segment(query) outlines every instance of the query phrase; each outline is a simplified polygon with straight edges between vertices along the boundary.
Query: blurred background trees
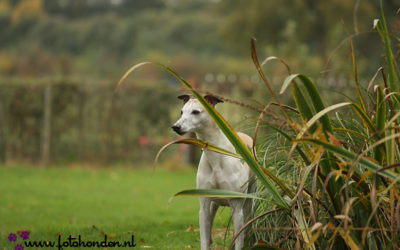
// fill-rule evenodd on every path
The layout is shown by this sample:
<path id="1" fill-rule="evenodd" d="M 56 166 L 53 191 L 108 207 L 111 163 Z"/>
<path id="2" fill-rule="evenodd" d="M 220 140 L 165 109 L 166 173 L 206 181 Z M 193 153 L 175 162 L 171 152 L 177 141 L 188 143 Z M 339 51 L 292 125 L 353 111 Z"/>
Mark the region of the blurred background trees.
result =
<path id="1" fill-rule="evenodd" d="M 374 72 L 382 62 L 382 46 L 377 35 L 372 32 L 373 19 L 379 16 L 379 0 L 352 1 L 340 0 L 315 1 L 300 0 L 265 1 L 211 0 L 0 0 L 0 160 L 39 162 L 43 156 L 43 144 L 48 133 L 49 154 L 48 159 L 51 163 L 92 162 L 112 164 L 120 162 L 129 163 L 152 160 L 156 149 L 168 139 L 165 135 L 173 136 L 169 129 L 170 125 L 177 116 L 180 105 L 174 98 L 181 90 L 175 80 L 157 68 L 146 67 L 139 71 L 119 90 L 114 92 L 116 82 L 130 66 L 141 61 L 154 61 L 166 64 L 199 87 L 241 100 L 268 99 L 266 91 L 257 91 L 261 84 L 251 61 L 249 43 L 251 37 L 256 36 L 258 50 L 263 57 L 279 56 L 289 64 L 294 72 L 304 72 L 316 78 L 323 90 L 332 91 L 351 92 L 348 81 L 352 79 L 349 46 L 345 39 L 351 34 L 359 34 L 353 38 L 357 49 L 360 77 L 365 83 L 372 77 L 368 72 Z M 384 7 L 394 36 L 399 35 L 400 27 L 396 13 L 400 3 L 396 0 L 384 0 Z M 277 89 L 286 73 L 284 68 L 277 64 L 271 64 L 265 69 Z M 45 118 L 47 86 L 51 86 L 50 103 L 50 116 Z M 228 117 L 232 108 L 227 105 L 222 107 Z M 244 117 L 231 114 L 232 119 L 238 121 Z M 46 133 L 46 121 L 51 123 Z"/>

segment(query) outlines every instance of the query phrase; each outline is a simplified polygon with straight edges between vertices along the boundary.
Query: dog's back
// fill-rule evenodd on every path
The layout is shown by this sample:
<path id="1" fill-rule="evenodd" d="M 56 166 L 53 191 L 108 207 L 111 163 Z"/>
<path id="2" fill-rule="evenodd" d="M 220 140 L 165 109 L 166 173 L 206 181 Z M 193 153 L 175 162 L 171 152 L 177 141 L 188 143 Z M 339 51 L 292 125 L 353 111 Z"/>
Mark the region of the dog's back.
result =
<path id="1" fill-rule="evenodd" d="M 245 144 L 246 145 L 249 147 L 252 147 L 253 145 L 253 139 L 249 136 L 248 135 L 241 132 L 237 132 L 238 135 Z"/>

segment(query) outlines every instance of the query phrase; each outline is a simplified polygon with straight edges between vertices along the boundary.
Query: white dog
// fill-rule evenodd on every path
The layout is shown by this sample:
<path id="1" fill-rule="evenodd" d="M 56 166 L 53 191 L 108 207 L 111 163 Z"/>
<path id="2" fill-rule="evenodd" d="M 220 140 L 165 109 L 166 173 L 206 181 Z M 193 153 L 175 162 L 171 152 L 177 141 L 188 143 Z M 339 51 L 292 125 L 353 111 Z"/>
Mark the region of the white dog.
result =
<path id="1" fill-rule="evenodd" d="M 204 150 L 201 157 L 197 174 L 197 189 L 221 189 L 247 193 L 249 188 L 249 179 L 253 174 L 246 164 L 235 158 L 210 151 Z M 197 99 L 190 95 L 185 94 L 178 97 L 184 101 L 184 105 L 181 111 L 181 118 L 171 127 L 175 132 L 181 135 L 190 132 L 195 132 L 198 139 L 228 150 L 232 152 L 236 151 L 230 142 L 218 127 L 210 116 Z M 202 250 L 210 249 L 212 244 L 212 228 L 215 215 L 219 206 L 230 206 L 234 225 L 235 235 L 249 218 L 251 206 L 251 200 L 239 199 L 220 199 L 203 197 L 199 198 L 200 204 L 200 211 L 199 215 L 201 247 Z M 235 250 L 242 249 L 244 242 L 244 232 L 235 240 Z M 207 94 L 204 98 L 213 106 L 222 101 L 222 100 Z M 242 133 L 237 133 L 245 144 L 252 146 L 252 139 L 248 136 Z"/>

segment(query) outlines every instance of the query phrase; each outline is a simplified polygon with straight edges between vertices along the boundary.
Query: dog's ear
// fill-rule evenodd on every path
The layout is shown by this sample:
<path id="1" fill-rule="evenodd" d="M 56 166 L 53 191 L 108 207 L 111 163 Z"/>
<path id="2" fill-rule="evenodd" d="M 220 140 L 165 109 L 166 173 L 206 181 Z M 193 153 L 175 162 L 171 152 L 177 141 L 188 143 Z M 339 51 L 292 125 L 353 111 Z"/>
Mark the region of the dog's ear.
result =
<path id="1" fill-rule="evenodd" d="M 212 105 L 214 108 L 215 106 L 215 105 L 219 103 L 223 103 L 223 100 L 220 99 L 212 95 L 205 95 L 204 97 L 208 103 Z"/>
<path id="2" fill-rule="evenodd" d="M 191 96 L 187 94 L 183 94 L 183 95 L 178 96 L 178 100 L 179 99 L 183 100 L 184 104 L 190 100 L 191 98 Z"/>

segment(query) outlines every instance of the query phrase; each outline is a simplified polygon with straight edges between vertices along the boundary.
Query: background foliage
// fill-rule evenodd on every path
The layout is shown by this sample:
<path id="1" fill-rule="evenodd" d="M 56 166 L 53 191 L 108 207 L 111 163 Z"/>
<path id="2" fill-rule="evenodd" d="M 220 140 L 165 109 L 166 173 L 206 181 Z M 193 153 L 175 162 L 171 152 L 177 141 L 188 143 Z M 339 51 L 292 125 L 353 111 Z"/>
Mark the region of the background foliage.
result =
<path id="1" fill-rule="evenodd" d="M 256 0 L 249 2 L 230 0 L 192 0 L 184 1 L 162 0 L 0 0 L 0 100 L 0 149 L 2 161 L 21 161 L 38 162 L 43 155 L 44 107 L 45 86 L 53 85 L 49 160 L 55 163 L 80 162 L 132 162 L 140 160 L 151 160 L 156 150 L 166 140 L 167 130 L 178 114 L 179 104 L 174 98 L 180 90 L 175 79 L 152 67 L 145 68 L 129 79 L 122 89 L 114 93 L 116 82 L 132 63 L 145 60 L 166 63 L 195 86 L 240 100 L 262 109 L 263 105 L 253 100 L 271 100 L 269 94 L 264 91 L 259 77 L 250 60 L 249 41 L 252 35 L 256 37 L 261 59 L 273 55 L 283 58 L 295 72 L 304 72 L 313 77 L 323 93 L 328 92 L 327 99 L 332 101 L 340 97 L 335 91 L 345 94 L 354 92 L 351 75 L 351 66 L 347 43 L 342 43 L 350 33 L 358 33 L 354 40 L 357 49 L 359 77 L 361 83 L 365 86 L 373 70 L 382 64 L 382 46 L 379 39 L 372 30 L 371 19 L 379 16 L 378 1 L 351 1 L 333 0 L 318 2 L 301 0 L 277 2 Z M 273 88 L 278 91 L 286 73 L 284 67 L 276 63 L 266 69 Z M 396 1 L 387 0 L 384 6 L 392 34 L 399 34 L 399 24 L 394 20 Z M 231 112 L 238 108 L 227 104 L 220 108 L 234 124 L 247 128 L 239 112 Z M 150 137 L 146 147 L 139 146 L 141 135 Z M 256 113 L 243 108 L 248 119 L 254 121 Z M 293 104 L 289 97 L 288 104 Z"/>

